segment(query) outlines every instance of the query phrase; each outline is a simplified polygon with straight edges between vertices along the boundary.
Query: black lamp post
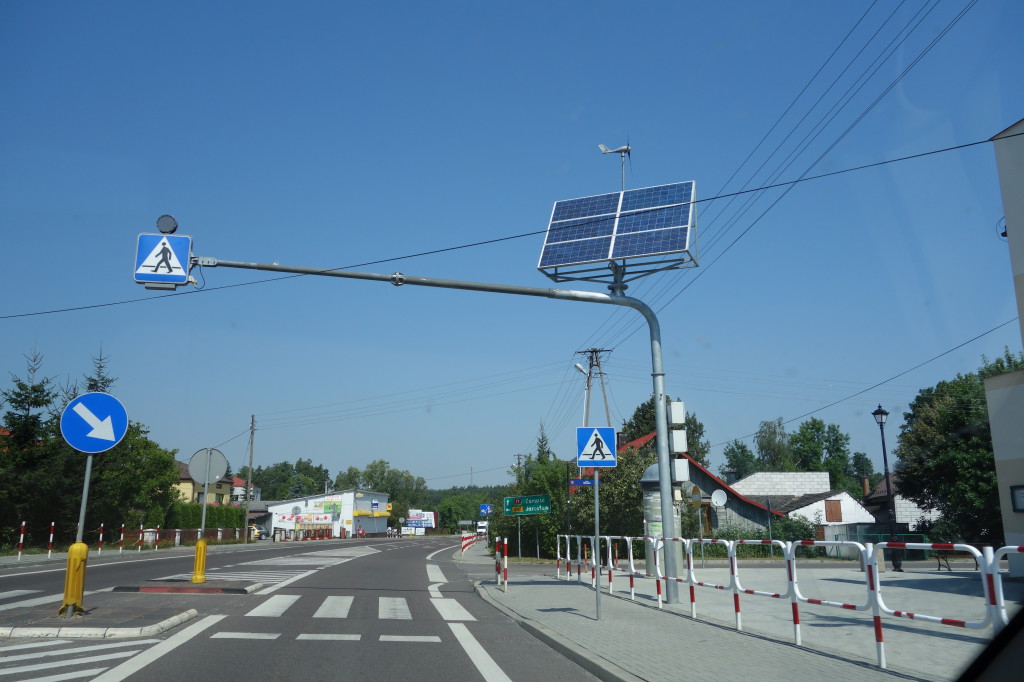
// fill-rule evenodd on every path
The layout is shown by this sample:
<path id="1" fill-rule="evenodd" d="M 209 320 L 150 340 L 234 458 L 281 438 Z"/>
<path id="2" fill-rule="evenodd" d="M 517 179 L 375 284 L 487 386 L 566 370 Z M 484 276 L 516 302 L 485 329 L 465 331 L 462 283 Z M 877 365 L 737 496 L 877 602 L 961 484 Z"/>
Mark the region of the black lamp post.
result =
<path id="1" fill-rule="evenodd" d="M 890 541 L 896 541 L 896 524 L 895 505 L 890 482 L 884 431 L 884 425 L 889 414 L 880 404 L 872 414 L 880 429 L 883 454 L 883 464 L 888 506 L 888 514 L 890 533 Z M 892 555 L 893 571 L 902 572 L 902 553 L 898 550 L 893 550 Z"/>

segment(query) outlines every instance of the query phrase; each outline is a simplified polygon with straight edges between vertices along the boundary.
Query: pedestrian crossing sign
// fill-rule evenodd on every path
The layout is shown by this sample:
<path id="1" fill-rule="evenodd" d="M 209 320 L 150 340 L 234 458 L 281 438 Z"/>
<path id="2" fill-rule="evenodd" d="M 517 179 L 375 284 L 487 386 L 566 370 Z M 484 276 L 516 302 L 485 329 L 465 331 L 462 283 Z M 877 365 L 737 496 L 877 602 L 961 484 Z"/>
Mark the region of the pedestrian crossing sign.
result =
<path id="1" fill-rule="evenodd" d="M 179 285 L 187 284 L 191 251 L 191 236 L 160 234 L 139 234 L 134 275 L 135 282 L 150 284 Z"/>
<path id="2" fill-rule="evenodd" d="M 615 467 L 617 463 L 616 455 L 617 451 L 615 431 L 613 427 L 577 427 L 578 456 L 577 463 L 579 467 Z"/>

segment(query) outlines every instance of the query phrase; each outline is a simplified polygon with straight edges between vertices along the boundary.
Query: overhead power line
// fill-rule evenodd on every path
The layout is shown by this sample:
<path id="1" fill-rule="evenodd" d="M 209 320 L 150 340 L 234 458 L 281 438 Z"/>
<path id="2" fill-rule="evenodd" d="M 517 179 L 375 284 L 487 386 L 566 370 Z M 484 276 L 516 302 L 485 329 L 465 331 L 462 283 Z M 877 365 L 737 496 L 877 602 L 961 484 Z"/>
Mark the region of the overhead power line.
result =
<path id="1" fill-rule="evenodd" d="M 0 315 L 0 320 L 73 312 L 122 305 L 165 300 L 173 297 L 194 295 L 280 281 L 309 276 L 304 274 L 293 274 L 246 282 L 205 288 L 200 290 L 177 292 L 161 295 L 48 310 Z M 791 186 L 802 183 L 887 165 L 968 148 L 991 142 L 986 139 L 849 168 L 772 184 L 756 188 L 746 189 L 697 200 L 697 204 L 725 198 Z M 324 268 L 324 272 L 335 270 L 344 270 L 404 260 L 482 246 L 544 234 L 545 229 L 460 245 L 440 248 L 416 253 L 332 268 Z M 1015 137 L 1024 133 L 1006 136 L 1006 138 Z"/>

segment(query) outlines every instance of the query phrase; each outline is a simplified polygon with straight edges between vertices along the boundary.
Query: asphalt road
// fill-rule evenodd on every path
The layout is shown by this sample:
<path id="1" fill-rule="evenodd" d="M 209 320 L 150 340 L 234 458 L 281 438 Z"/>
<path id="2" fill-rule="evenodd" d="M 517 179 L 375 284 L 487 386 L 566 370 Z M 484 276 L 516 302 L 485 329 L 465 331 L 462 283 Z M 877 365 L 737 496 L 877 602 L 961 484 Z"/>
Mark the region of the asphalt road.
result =
<path id="1" fill-rule="evenodd" d="M 474 594 L 472 581 L 482 567 L 453 562 L 451 538 L 353 541 L 307 545 L 260 543 L 247 548 L 210 552 L 207 561 L 207 578 L 260 581 L 265 587 L 249 595 L 194 595 L 189 602 L 200 616 L 158 637 L 132 643 L 103 641 L 110 649 L 89 649 L 86 641 L 70 643 L 62 650 L 79 649 L 63 657 L 60 646 L 24 650 L 26 665 L 15 679 L 173 680 L 335 680 L 339 679 L 496 680 L 592 680 L 589 674 L 538 641 Z M 154 557 L 90 558 L 86 582 L 87 592 L 156 579 L 185 579 L 192 573 L 192 555 Z M 0 575 L 0 590 L 36 590 L 44 595 L 63 592 L 63 567 L 40 566 Z M 89 651 L 101 657 L 91 669 L 73 661 Z"/>

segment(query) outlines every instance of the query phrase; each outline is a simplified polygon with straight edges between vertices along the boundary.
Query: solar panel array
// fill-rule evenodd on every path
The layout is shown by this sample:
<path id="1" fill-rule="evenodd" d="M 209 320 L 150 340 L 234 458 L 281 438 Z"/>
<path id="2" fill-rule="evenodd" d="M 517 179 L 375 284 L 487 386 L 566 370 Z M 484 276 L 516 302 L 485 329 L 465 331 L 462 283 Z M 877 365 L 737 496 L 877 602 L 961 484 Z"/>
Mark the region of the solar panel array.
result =
<path id="1" fill-rule="evenodd" d="M 683 182 L 561 201 L 554 205 L 538 268 L 542 270 L 624 259 L 665 255 L 687 251 L 694 214 L 694 181 Z"/>

